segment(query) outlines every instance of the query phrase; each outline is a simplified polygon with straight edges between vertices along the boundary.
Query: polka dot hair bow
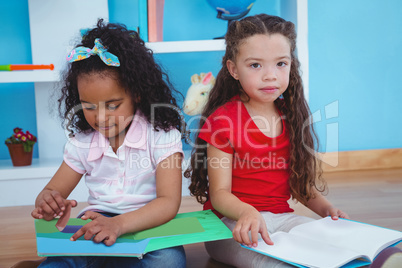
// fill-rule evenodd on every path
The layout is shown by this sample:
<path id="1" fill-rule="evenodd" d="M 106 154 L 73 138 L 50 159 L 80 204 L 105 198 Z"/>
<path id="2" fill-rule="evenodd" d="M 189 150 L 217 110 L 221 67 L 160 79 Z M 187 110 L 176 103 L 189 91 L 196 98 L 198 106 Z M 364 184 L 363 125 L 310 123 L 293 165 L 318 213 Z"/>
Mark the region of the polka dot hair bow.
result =
<path id="1" fill-rule="evenodd" d="M 95 44 L 93 48 L 91 49 L 83 46 L 73 49 L 67 57 L 67 61 L 70 62 L 80 61 L 81 60 L 86 59 L 93 55 L 98 55 L 100 58 L 106 65 L 118 67 L 120 64 L 118 57 L 111 53 L 107 51 L 107 50 L 101 43 L 99 38 L 96 38 L 94 44 Z"/>

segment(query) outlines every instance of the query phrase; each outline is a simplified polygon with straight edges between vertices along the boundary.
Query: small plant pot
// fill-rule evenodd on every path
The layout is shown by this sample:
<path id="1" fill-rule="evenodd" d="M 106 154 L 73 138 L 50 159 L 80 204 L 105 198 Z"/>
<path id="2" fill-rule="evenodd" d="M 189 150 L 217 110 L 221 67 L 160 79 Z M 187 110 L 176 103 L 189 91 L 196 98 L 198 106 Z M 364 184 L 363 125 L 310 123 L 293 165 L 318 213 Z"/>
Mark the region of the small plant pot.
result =
<path id="1" fill-rule="evenodd" d="M 7 144 L 12 162 L 13 166 L 28 166 L 32 164 L 32 159 L 33 149 L 29 152 L 25 152 L 22 144 Z"/>

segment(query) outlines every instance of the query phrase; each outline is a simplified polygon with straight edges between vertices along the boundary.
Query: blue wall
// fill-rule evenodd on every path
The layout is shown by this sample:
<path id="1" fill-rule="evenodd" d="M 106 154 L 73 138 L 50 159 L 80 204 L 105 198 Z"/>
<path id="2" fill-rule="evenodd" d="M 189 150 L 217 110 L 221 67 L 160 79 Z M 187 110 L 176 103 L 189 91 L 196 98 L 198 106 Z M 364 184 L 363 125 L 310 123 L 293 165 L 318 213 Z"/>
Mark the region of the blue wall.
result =
<path id="1" fill-rule="evenodd" d="M 339 135 L 339 151 L 390 148 L 402 147 L 402 87 L 398 77 L 401 77 L 402 47 L 402 37 L 400 33 L 402 28 L 401 12 L 402 8 L 402 1 L 398 0 L 359 0 L 315 1 L 308 1 L 309 51 L 310 107 L 313 112 L 319 110 L 324 111 L 325 106 L 334 102 L 338 101 L 338 117 L 323 121 L 316 126 L 324 149 L 327 142 L 326 126 L 330 123 L 338 123 Z M 336 148 L 330 144 L 334 142 L 329 141 L 329 150 L 333 152 Z"/>
<path id="2" fill-rule="evenodd" d="M 397 63 L 401 61 L 402 56 L 397 49 L 402 48 L 402 38 L 399 33 L 402 23 L 398 11 L 402 9 L 402 2 L 398 0 L 377 1 L 354 0 L 324 1 L 308 0 L 309 40 L 310 104 L 312 112 L 321 111 L 322 120 L 316 124 L 323 151 L 336 151 L 357 150 L 402 147 L 402 122 L 400 118 L 402 107 L 399 102 L 402 97 L 401 87 L 397 81 L 399 70 Z M 216 11 L 207 4 L 206 0 L 170 0 L 165 2 L 164 41 L 208 39 L 223 35 L 227 26 L 226 22 L 216 18 Z M 31 63 L 28 5 L 27 0 L 0 2 L 0 64 L 16 64 Z M 34 87 L 32 83 L 0 84 L 0 111 L 3 121 L 0 127 L 0 141 L 11 135 L 12 129 L 17 126 L 36 134 Z M 164 66 L 176 88 L 184 94 L 191 84 L 190 77 L 195 73 L 212 71 L 215 76 L 220 68 L 222 52 L 204 52 L 200 53 L 181 53 L 156 55 L 157 60 Z M 130 28 L 135 29 L 138 25 L 138 1 L 109 0 L 109 21 L 126 24 Z M 293 5 L 296 0 L 257 0 L 249 15 L 265 12 L 274 15 L 281 15 L 288 19 L 296 12 L 286 7 Z M 10 159 L 5 145 L 0 145 L 0 159 Z M 37 158 L 37 146 L 33 156 Z"/>
<path id="3" fill-rule="evenodd" d="M 32 59 L 30 41 L 28 2 L 27 0 L 20 0 L 18 1 L 0 1 L 0 65 L 11 64 L 32 64 Z M 9 153 L 4 141 L 12 135 L 12 130 L 16 127 L 23 128 L 24 131 L 29 130 L 32 134 L 37 135 L 37 131 L 35 111 L 35 106 L 34 83 L 0 83 L 0 113 L 1 117 L 0 132 L 0 159 L 9 159 Z M 38 146 L 35 144 L 33 157 L 38 157 Z"/>

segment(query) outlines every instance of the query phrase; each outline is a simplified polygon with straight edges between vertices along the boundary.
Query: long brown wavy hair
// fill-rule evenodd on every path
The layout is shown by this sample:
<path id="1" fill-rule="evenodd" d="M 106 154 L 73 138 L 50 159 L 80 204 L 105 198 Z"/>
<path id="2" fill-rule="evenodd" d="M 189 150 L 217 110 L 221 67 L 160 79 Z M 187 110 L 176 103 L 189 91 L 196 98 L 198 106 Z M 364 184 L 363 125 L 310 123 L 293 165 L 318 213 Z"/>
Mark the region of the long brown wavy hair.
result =
<path id="1" fill-rule="evenodd" d="M 226 50 L 222 60 L 222 67 L 217 76 L 215 86 L 211 89 L 208 101 L 203 111 L 199 125 L 199 130 L 204 124 L 206 119 L 218 108 L 226 103 L 234 96 L 245 93 L 242 89 L 240 83 L 231 76 L 226 66 L 227 60 L 235 61 L 239 48 L 247 38 L 257 34 L 281 34 L 288 39 L 291 50 L 291 68 L 288 88 L 283 94 L 283 101 L 276 100 L 275 104 L 284 116 L 289 134 L 290 148 L 289 171 L 290 175 L 288 181 L 292 198 L 297 200 L 304 204 L 313 197 L 313 187 L 323 193 L 327 187 L 322 177 L 322 171 L 320 163 L 314 153 L 318 146 L 318 138 L 313 128 L 310 110 L 304 96 L 304 91 L 299 69 L 300 63 L 295 53 L 296 47 L 296 33 L 294 24 L 279 17 L 263 14 L 259 14 L 231 23 L 225 36 Z M 207 165 L 207 147 L 205 141 L 197 137 L 191 158 L 191 164 L 184 175 L 192 180 L 189 188 L 191 193 L 200 203 L 204 203 L 208 198 L 207 192 L 208 188 Z"/>

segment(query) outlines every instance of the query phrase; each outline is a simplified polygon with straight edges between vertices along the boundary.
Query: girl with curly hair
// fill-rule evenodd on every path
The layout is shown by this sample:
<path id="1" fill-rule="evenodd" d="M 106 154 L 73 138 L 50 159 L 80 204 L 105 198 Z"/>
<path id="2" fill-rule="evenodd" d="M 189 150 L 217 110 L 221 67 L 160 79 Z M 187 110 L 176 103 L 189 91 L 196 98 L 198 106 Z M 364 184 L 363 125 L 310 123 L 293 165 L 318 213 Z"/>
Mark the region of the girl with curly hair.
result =
<path id="1" fill-rule="evenodd" d="M 89 192 L 88 206 L 80 212 L 79 217 L 92 220 L 72 235 L 71 240 L 74 241 L 81 237 L 109 246 L 113 245 L 119 236 L 126 233 L 139 231 L 160 225 L 174 218 L 180 206 L 182 173 L 181 167 L 182 155 L 181 130 L 186 128 L 179 111 L 168 77 L 156 63 L 151 50 L 147 49 L 137 32 L 128 30 L 124 25 L 103 22 L 99 20 L 96 27 L 85 34 L 80 42 L 67 57 L 69 64 L 59 104 L 60 112 L 67 121 L 67 128 L 72 134 L 65 147 L 64 160 L 55 175 L 38 195 L 32 215 L 36 219 L 50 220 L 60 216 L 57 226 L 61 229 L 65 226 L 71 208 L 77 205 L 77 201 L 67 199 L 84 175 Z M 181 246 L 151 252 L 144 255 L 142 259 L 127 257 L 89 257 L 85 256 L 67 257 L 49 257 L 40 266 L 60 267 L 56 265 L 68 264 L 75 267 L 185 267 L 185 251 Z"/>
<path id="2" fill-rule="evenodd" d="M 184 175 L 191 178 L 190 191 L 206 209 L 212 209 L 233 232 L 233 239 L 205 243 L 209 255 L 219 261 L 238 267 L 287 267 L 287 264 L 244 248 L 239 245 L 257 246 L 259 234 L 265 243 L 272 245 L 269 234 L 279 231 L 288 231 L 295 226 L 313 219 L 292 214 L 288 202 L 290 198 L 296 199 L 322 217 L 331 216 L 334 221 L 339 217 L 348 218 L 347 214 L 334 207 L 322 194 L 326 185 L 319 183 L 321 179 L 319 165 L 314 153 L 316 137 L 310 119 L 310 112 L 304 96 L 302 81 L 299 72 L 299 62 L 296 56 L 296 36 L 294 24 L 275 16 L 260 14 L 233 22 L 229 27 L 225 37 L 226 51 L 222 61 L 222 66 L 201 117 L 200 128 L 193 152 L 190 167 Z"/>

